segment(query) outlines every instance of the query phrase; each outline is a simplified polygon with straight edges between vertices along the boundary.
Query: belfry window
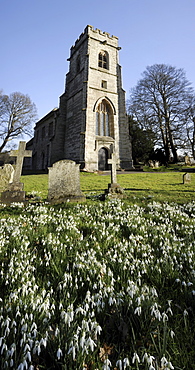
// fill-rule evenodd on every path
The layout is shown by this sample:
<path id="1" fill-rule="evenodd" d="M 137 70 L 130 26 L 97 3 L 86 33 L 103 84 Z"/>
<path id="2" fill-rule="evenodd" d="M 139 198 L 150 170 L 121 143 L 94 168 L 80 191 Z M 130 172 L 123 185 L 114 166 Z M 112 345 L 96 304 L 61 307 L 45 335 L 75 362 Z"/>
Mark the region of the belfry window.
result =
<path id="1" fill-rule="evenodd" d="M 113 115 L 111 109 L 111 108 L 108 103 L 104 100 L 98 105 L 96 112 L 96 135 L 101 136 L 113 136 L 112 129 L 113 123 L 112 125 L 113 119 Z"/>
<path id="2" fill-rule="evenodd" d="M 98 61 L 98 66 L 102 68 L 108 69 L 108 56 L 106 52 L 101 51 L 99 54 Z"/>

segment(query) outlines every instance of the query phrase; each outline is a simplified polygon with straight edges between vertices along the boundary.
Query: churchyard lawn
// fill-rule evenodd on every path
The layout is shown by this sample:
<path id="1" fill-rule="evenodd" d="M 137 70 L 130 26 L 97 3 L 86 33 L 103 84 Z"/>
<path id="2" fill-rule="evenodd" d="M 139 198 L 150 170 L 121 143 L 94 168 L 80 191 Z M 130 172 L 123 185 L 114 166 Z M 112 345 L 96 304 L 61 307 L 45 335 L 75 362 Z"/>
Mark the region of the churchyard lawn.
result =
<path id="1" fill-rule="evenodd" d="M 195 200 L 195 173 L 191 173 L 191 182 L 188 184 L 183 184 L 183 176 L 184 172 L 168 172 L 164 173 L 158 172 L 153 173 L 149 172 L 142 172 L 138 173 L 121 174 L 117 176 L 117 180 L 121 187 L 123 187 L 127 196 L 126 202 L 133 204 L 140 202 L 145 202 L 153 200 L 163 202 L 172 202 L 183 203 Z M 110 175 L 103 175 L 88 173 L 81 173 L 80 179 L 81 189 L 84 194 L 89 198 L 94 199 L 99 195 L 102 194 L 107 187 L 110 180 Z M 48 183 L 48 175 L 32 175 L 30 176 L 22 176 L 20 181 L 24 183 L 24 188 L 28 195 L 28 193 L 38 192 L 38 195 L 43 199 L 47 199 Z"/>
<path id="2" fill-rule="evenodd" d="M 91 194 L 91 200 L 81 204 L 50 206 L 44 203 L 30 203 L 24 206 L 16 204 L 10 207 L 0 206 L 0 236 L 0 368 L 18 370 L 114 370 L 166 370 L 171 369 L 184 370 L 195 369 L 195 228 L 194 173 L 190 184 L 182 185 L 182 173 L 152 174 L 147 173 L 118 175 L 118 181 L 126 190 L 129 197 L 125 201 L 115 200 L 98 201 L 96 195 L 102 193 L 107 187 L 109 177 L 82 173 L 81 178 L 81 187 L 85 194 Z M 47 175 L 22 176 L 26 192 L 37 191 L 41 193 L 41 200 L 47 197 Z"/>

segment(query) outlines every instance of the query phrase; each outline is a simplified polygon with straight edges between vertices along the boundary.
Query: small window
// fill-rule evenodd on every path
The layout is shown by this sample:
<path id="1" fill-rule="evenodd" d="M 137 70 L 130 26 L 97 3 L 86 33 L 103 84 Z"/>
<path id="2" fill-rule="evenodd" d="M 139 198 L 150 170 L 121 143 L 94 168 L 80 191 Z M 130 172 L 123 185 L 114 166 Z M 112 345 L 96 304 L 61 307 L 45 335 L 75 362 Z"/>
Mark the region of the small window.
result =
<path id="1" fill-rule="evenodd" d="M 99 54 L 98 62 L 98 66 L 102 68 L 108 69 L 108 56 L 106 52 L 102 52 L 102 50 Z"/>
<path id="2" fill-rule="evenodd" d="M 102 88 L 107 89 L 107 81 L 103 80 L 102 79 L 101 86 Z"/>

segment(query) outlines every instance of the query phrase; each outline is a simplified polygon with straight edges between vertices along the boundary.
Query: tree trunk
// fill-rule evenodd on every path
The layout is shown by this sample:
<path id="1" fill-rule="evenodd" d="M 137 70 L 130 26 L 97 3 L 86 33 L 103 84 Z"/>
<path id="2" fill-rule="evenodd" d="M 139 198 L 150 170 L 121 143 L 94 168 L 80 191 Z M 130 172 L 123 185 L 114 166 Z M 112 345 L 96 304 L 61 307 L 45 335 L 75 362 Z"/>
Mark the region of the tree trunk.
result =
<path id="1" fill-rule="evenodd" d="M 191 143 L 192 151 L 193 158 L 195 159 L 195 117 L 193 117 L 193 121 L 194 125 L 193 130 L 193 135 Z"/>
<path id="2" fill-rule="evenodd" d="M 177 163 L 178 162 L 178 158 L 177 151 L 175 146 L 173 137 L 170 125 L 170 122 L 168 118 L 167 122 L 168 134 L 170 145 L 171 150 L 173 155 L 173 163 Z"/>
<path id="3" fill-rule="evenodd" d="M 0 154 L 2 151 L 6 145 L 9 139 L 9 135 L 8 137 L 7 135 L 0 147 Z"/>

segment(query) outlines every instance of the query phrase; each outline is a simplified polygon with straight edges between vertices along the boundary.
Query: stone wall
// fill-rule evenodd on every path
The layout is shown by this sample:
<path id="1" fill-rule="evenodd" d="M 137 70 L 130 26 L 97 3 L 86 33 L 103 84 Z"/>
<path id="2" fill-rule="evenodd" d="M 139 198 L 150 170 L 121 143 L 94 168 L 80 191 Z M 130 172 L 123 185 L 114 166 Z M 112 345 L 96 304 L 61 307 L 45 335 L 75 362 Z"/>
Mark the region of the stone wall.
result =
<path id="1" fill-rule="evenodd" d="M 130 168 L 132 163 L 131 146 L 126 116 L 125 103 L 125 93 L 122 88 L 121 75 L 121 68 L 118 63 L 118 51 L 120 50 L 117 37 L 93 28 L 92 26 L 87 26 L 70 50 L 69 65 L 69 71 L 66 76 L 65 91 L 61 96 L 59 108 L 52 111 L 37 123 L 35 129 L 35 134 L 33 142 L 33 167 L 37 169 L 45 169 L 57 161 L 64 159 L 72 160 L 79 164 L 88 171 L 98 170 L 98 153 L 101 148 L 105 148 L 110 159 L 114 150 L 116 157 L 117 168 Z M 110 136 L 99 136 L 96 132 L 96 111 L 100 102 L 105 102 L 109 108 L 110 130 Z M 105 55 L 106 61 L 106 66 L 100 63 L 99 54 Z M 53 124 L 54 131 L 51 137 L 49 133 L 49 127 Z"/>

